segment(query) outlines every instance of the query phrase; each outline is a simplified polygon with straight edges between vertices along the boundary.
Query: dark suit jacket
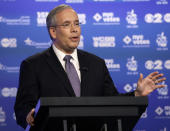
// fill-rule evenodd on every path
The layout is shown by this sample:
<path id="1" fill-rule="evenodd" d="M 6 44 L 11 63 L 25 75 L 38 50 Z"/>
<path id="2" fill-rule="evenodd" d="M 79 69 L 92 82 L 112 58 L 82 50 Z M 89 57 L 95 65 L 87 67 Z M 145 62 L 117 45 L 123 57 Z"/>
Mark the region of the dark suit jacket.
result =
<path id="1" fill-rule="evenodd" d="M 27 124 L 26 123 L 26 117 L 28 113 L 31 109 L 35 107 L 37 102 L 40 97 L 74 97 L 75 95 L 68 78 L 62 66 L 54 52 L 52 47 L 43 52 L 32 56 L 23 61 L 20 68 L 20 73 L 19 86 L 16 99 L 15 107 L 14 107 L 16 115 L 17 123 L 21 125 L 21 126 L 25 128 Z M 80 66 L 81 78 L 81 96 L 108 96 L 119 95 L 110 76 L 107 68 L 105 64 L 104 60 L 92 54 L 88 53 L 84 51 L 78 50 L 78 58 Z M 129 94 L 133 96 L 133 93 Z"/>

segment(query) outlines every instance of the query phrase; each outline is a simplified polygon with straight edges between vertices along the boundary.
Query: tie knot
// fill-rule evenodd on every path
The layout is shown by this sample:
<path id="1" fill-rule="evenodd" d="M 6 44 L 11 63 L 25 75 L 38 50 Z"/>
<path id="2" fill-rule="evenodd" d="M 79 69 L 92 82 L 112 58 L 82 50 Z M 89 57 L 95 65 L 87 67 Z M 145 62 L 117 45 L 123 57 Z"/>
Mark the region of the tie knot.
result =
<path id="1" fill-rule="evenodd" d="M 73 57 L 70 55 L 66 55 L 63 60 L 68 62 L 69 61 L 70 63 L 70 59 Z"/>

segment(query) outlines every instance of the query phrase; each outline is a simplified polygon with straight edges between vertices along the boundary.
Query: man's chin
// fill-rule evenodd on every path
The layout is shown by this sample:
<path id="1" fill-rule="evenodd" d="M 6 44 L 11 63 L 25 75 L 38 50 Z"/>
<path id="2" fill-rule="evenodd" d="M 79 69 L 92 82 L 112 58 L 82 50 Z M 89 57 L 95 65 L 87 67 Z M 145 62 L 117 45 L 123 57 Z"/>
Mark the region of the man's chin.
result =
<path id="1" fill-rule="evenodd" d="M 72 46 L 67 49 L 68 54 L 69 53 L 73 53 L 76 48 L 77 50 L 78 45 L 76 46 Z"/>
<path id="2" fill-rule="evenodd" d="M 78 47 L 79 43 L 77 42 L 72 42 L 70 48 L 72 49 L 76 49 Z"/>

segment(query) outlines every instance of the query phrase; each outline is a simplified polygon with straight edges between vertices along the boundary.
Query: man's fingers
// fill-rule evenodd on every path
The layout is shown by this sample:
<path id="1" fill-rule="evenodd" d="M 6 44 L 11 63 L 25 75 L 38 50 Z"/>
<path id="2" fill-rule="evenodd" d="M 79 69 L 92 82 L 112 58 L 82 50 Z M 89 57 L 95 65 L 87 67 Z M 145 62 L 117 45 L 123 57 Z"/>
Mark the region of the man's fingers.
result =
<path id="1" fill-rule="evenodd" d="M 158 84 L 166 80 L 165 76 L 164 78 L 159 78 L 164 76 L 164 74 L 162 73 L 159 74 L 159 72 L 154 72 L 152 73 L 149 75 L 148 74 L 148 78 L 152 80 L 155 84 Z"/>
<path id="2" fill-rule="evenodd" d="M 163 76 L 165 74 L 160 73 L 162 74 L 158 74 L 153 77 L 152 78 L 153 82 L 154 81 Z"/>
<path id="3" fill-rule="evenodd" d="M 144 74 L 140 73 L 140 78 L 139 76 L 138 82 L 140 82 L 141 83 L 143 79 L 143 75 Z"/>
<path id="4" fill-rule="evenodd" d="M 34 125 L 34 117 L 30 115 L 27 120 L 27 123 L 32 126 Z"/>
<path id="5" fill-rule="evenodd" d="M 31 115 L 30 120 L 30 122 L 34 122 L 34 119 Z"/>
<path id="6" fill-rule="evenodd" d="M 164 78 L 163 78 L 156 80 L 155 79 L 155 84 L 158 84 L 166 80 L 165 76 Z"/>
<path id="7" fill-rule="evenodd" d="M 34 117 L 35 109 L 33 108 L 28 114 L 26 120 L 29 125 L 34 126 Z"/>
<path id="8" fill-rule="evenodd" d="M 157 71 L 155 72 L 153 72 L 147 76 L 148 78 L 153 79 L 151 78 L 158 74 L 160 73 Z"/>
<path id="9" fill-rule="evenodd" d="M 31 117 L 28 121 L 28 124 L 32 126 L 34 125 L 34 121 Z"/>
<path id="10" fill-rule="evenodd" d="M 34 126 L 34 123 L 32 122 L 29 124 L 32 126 Z"/>
<path id="11" fill-rule="evenodd" d="M 35 112 L 35 108 L 34 107 L 31 111 L 31 115 L 33 116 Z"/>
<path id="12" fill-rule="evenodd" d="M 156 85 L 155 88 L 157 89 L 158 88 L 162 88 L 166 86 L 167 85 Z"/>

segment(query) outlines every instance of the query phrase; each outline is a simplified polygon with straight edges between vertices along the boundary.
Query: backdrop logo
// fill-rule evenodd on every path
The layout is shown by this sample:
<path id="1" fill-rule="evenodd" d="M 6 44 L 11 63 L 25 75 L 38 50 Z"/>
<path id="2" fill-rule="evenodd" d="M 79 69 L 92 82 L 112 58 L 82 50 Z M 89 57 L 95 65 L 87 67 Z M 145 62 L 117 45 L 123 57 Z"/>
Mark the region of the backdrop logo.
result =
<path id="1" fill-rule="evenodd" d="M 163 61 L 162 60 L 158 60 L 152 61 L 153 60 L 149 60 L 145 62 L 145 68 L 149 70 L 162 70 L 163 68 L 162 63 L 163 65 Z"/>
<path id="2" fill-rule="evenodd" d="M 46 18 L 49 12 L 37 12 L 37 26 L 46 26 Z"/>
<path id="3" fill-rule="evenodd" d="M 16 116 L 14 112 L 12 116 L 14 120 L 16 120 Z"/>
<path id="4" fill-rule="evenodd" d="M 132 10 L 127 12 L 126 20 L 128 24 L 127 27 L 128 28 L 138 28 L 137 21 L 138 21 L 137 17 L 137 13 L 136 15 L 133 8 Z"/>
<path id="5" fill-rule="evenodd" d="M 6 116 L 5 112 L 4 112 L 2 107 L 0 107 L 0 124 L 5 122 L 6 120 Z"/>
<path id="6" fill-rule="evenodd" d="M 96 13 L 93 17 L 93 19 L 97 22 L 99 22 L 102 18 L 102 16 L 98 13 Z"/>
<path id="7" fill-rule="evenodd" d="M 146 108 L 145 112 L 141 115 L 141 119 L 142 117 L 143 119 L 148 117 L 147 110 Z"/>
<path id="8" fill-rule="evenodd" d="M 168 105 L 162 107 L 160 106 L 155 109 L 155 113 L 156 113 L 155 119 L 170 119 L 170 106 Z"/>
<path id="9" fill-rule="evenodd" d="M 163 108 L 159 107 L 157 107 L 155 111 L 157 115 L 159 115 L 160 116 L 163 112 L 164 111 Z"/>
<path id="10" fill-rule="evenodd" d="M 12 19 L 6 18 L 2 16 L 0 16 L 0 23 L 6 23 L 6 25 L 30 25 L 30 16 L 20 16 L 22 17 Z"/>
<path id="11" fill-rule="evenodd" d="M 115 64 L 114 59 L 105 59 L 105 62 L 107 67 L 109 71 L 120 71 L 120 64 Z"/>
<path id="12" fill-rule="evenodd" d="M 145 22 L 148 23 L 161 23 L 165 22 L 170 23 L 170 13 L 167 13 L 164 15 L 160 13 L 157 13 L 153 14 L 149 13 L 145 15 Z"/>
<path id="13" fill-rule="evenodd" d="M 66 0 L 65 3 L 84 3 L 84 0 Z"/>
<path id="14" fill-rule="evenodd" d="M 131 37 L 127 35 L 127 37 L 126 35 L 123 39 L 123 42 L 126 44 L 122 46 L 125 48 L 135 48 L 146 47 L 150 47 L 150 40 L 144 39 L 144 35 L 132 35 L 132 37 Z"/>
<path id="15" fill-rule="evenodd" d="M 95 2 L 114 2 L 116 0 L 92 0 Z"/>
<path id="16" fill-rule="evenodd" d="M 0 1 L 7 2 L 15 2 L 17 0 L 2 0 Z"/>
<path id="17" fill-rule="evenodd" d="M 128 70 L 127 75 L 137 75 L 138 74 L 137 69 L 138 69 L 138 65 L 137 61 L 136 61 L 134 56 L 132 56 L 132 57 L 127 59 L 127 63 L 126 66 Z"/>
<path id="18" fill-rule="evenodd" d="M 11 67 L 13 66 L 7 66 L 0 63 L 0 71 L 5 71 L 9 73 L 18 73 L 19 71 L 19 67 L 15 66 Z"/>
<path id="19" fill-rule="evenodd" d="M 115 41 L 115 37 L 113 36 L 98 36 L 100 37 L 95 37 L 91 38 L 93 39 L 93 46 L 97 48 L 98 47 L 115 47 L 116 45 Z"/>
<path id="20" fill-rule="evenodd" d="M 161 131 L 168 131 L 167 127 L 163 127 L 164 128 L 159 130 Z"/>
<path id="21" fill-rule="evenodd" d="M 36 48 L 49 48 L 50 47 L 52 42 L 51 43 L 51 39 L 49 42 L 37 42 L 33 41 L 28 37 L 25 41 L 24 39 L 25 45 L 30 46 L 32 46 Z"/>
<path id="22" fill-rule="evenodd" d="M 96 21 L 92 24 L 97 25 L 119 25 L 120 23 L 120 17 L 115 17 L 115 14 L 112 12 L 102 12 L 104 13 L 99 14 L 101 13 L 96 13 L 93 17 L 93 19 Z"/>
<path id="23" fill-rule="evenodd" d="M 16 48 L 17 46 L 17 42 L 16 38 L 4 38 L 2 39 L 1 40 L 1 46 L 5 48 L 9 48 L 7 47 L 12 48 Z"/>
<path id="24" fill-rule="evenodd" d="M 124 90 L 127 92 L 131 92 L 135 90 L 136 90 L 137 86 L 137 83 L 133 83 L 132 85 L 128 83 L 128 85 L 127 83 L 124 87 Z"/>
<path id="25" fill-rule="evenodd" d="M 60 0 L 35 0 L 35 2 L 58 2 Z"/>
<path id="26" fill-rule="evenodd" d="M 167 46 L 168 42 L 167 38 L 164 33 L 163 31 L 161 34 L 157 34 L 157 37 L 156 42 L 158 46 L 157 50 L 160 51 L 164 50 L 168 50 Z"/>
<path id="27" fill-rule="evenodd" d="M 170 13 L 166 13 L 164 16 L 164 18 L 165 22 L 170 23 Z"/>
<path id="28" fill-rule="evenodd" d="M 122 0 L 125 2 L 144 2 L 142 1 L 146 2 L 149 2 L 151 0 Z"/>
<path id="29" fill-rule="evenodd" d="M 162 82 L 163 86 L 164 85 L 166 86 L 163 88 L 159 88 L 157 89 L 158 95 L 158 97 L 156 98 L 161 99 L 169 99 L 168 92 L 168 86 L 169 85 L 165 84 L 165 82 Z"/>
<path id="30" fill-rule="evenodd" d="M 0 70 L 2 71 L 6 69 L 6 65 L 5 67 L 4 65 L 0 63 Z"/>
<path id="31" fill-rule="evenodd" d="M 164 64 L 164 66 L 166 69 L 170 69 L 170 60 L 166 60 Z"/>
<path id="32" fill-rule="evenodd" d="M 169 70 L 170 68 L 170 60 L 166 60 L 164 63 L 162 60 L 157 60 L 153 61 L 151 60 L 147 60 L 145 63 L 145 68 L 149 70 L 161 70 L 165 69 L 163 68 L 166 67 L 164 68 Z M 162 66 L 164 65 L 164 67 Z"/>
<path id="33" fill-rule="evenodd" d="M 156 3 L 158 5 L 164 5 L 168 4 L 168 1 L 166 0 L 157 0 Z"/>
<path id="34" fill-rule="evenodd" d="M 9 87 L 4 87 L 4 89 L 3 87 L 1 91 L 2 95 L 2 96 L 7 97 L 16 97 L 17 89 L 16 87 L 8 88 Z"/>
<path id="35" fill-rule="evenodd" d="M 82 24 L 86 24 L 86 14 L 82 13 L 84 14 L 78 14 L 80 24 L 81 23 Z"/>
<path id="36" fill-rule="evenodd" d="M 83 49 L 84 47 L 84 38 L 81 34 L 80 39 L 80 41 L 78 47 L 79 49 Z"/>

